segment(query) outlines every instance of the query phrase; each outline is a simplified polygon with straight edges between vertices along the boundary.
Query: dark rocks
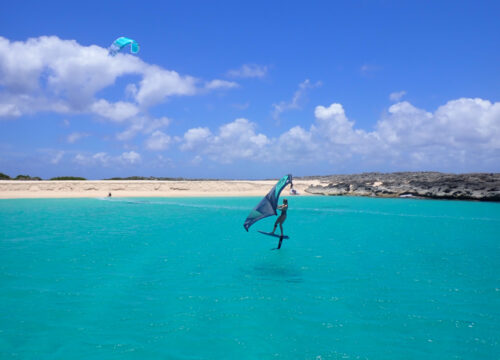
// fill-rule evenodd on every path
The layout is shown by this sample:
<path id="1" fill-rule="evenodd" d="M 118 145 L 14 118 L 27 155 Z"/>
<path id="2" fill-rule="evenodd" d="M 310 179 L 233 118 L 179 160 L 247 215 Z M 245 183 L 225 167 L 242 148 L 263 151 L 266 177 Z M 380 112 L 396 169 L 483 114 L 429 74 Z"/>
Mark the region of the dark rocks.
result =
<path id="1" fill-rule="evenodd" d="M 337 175 L 313 177 L 308 177 L 303 179 L 313 178 L 321 181 L 321 185 L 310 186 L 305 191 L 311 194 L 389 197 L 412 197 L 442 199 L 475 200 L 484 201 L 500 201 L 500 173 L 485 173 L 449 174 L 434 172 L 397 172 L 395 173 L 368 173 L 349 175 Z"/>

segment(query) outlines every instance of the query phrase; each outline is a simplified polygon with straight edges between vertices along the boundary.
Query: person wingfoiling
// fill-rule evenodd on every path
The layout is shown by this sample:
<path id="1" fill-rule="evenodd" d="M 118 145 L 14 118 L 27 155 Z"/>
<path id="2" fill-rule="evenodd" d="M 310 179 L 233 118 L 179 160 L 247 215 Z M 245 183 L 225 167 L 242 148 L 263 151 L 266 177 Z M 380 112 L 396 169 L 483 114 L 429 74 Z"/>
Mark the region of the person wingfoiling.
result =
<path id="1" fill-rule="evenodd" d="M 280 225 L 281 235 L 278 250 L 281 246 L 281 243 L 283 239 L 283 230 L 282 225 L 286 218 L 286 214 L 288 207 L 288 202 L 285 198 L 282 205 L 278 207 L 279 197 L 282 191 L 287 185 L 292 184 L 292 175 L 288 174 L 280 179 L 276 184 L 269 192 L 257 205 L 250 213 L 246 219 L 243 225 L 246 231 L 256 222 L 269 216 L 277 215 L 277 209 L 282 210 L 282 214 L 278 218 L 275 224 L 273 234 L 278 224 Z"/>

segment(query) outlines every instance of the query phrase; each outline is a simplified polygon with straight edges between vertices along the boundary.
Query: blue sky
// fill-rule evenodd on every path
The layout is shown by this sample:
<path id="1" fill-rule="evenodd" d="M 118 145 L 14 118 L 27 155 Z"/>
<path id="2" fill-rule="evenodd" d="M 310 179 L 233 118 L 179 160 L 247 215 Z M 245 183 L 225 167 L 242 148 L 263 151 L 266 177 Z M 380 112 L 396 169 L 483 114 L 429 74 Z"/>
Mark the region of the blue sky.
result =
<path id="1" fill-rule="evenodd" d="M 2 4 L 0 15 L 0 172 L 45 177 L 72 175 L 95 179 L 117 176 L 150 176 L 232 178 L 272 178 L 290 172 L 296 175 L 428 170 L 449 172 L 500 171 L 500 46 L 499 3 L 494 1 L 351 1 L 273 2 L 177 1 L 173 2 L 133 1 L 89 1 L 78 4 L 65 1 L 13 1 Z M 112 58 L 105 50 L 119 35 L 136 39 L 142 48 L 136 56 L 125 51 Z"/>

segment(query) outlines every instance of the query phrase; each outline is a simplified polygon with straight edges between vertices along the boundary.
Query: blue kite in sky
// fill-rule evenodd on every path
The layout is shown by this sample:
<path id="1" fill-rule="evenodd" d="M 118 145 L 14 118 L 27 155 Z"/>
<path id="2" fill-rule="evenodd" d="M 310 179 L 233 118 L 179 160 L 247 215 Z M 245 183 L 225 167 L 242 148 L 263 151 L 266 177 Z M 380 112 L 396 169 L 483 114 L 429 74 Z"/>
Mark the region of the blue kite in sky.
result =
<path id="1" fill-rule="evenodd" d="M 119 38 L 115 40 L 109 48 L 109 53 L 111 56 L 115 56 L 120 50 L 129 45 L 130 45 L 130 52 L 136 55 L 139 51 L 139 45 L 135 40 L 125 37 L 119 37 Z"/>

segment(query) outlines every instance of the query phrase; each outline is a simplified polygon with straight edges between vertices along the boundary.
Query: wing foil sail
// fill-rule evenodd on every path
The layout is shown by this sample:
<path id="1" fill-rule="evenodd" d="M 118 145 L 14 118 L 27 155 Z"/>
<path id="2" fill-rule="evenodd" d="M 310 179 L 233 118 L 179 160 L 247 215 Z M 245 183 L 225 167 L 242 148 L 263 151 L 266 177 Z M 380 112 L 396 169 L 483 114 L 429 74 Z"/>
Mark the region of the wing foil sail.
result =
<path id="1" fill-rule="evenodd" d="M 250 213 L 246 219 L 243 225 L 247 232 L 251 225 L 260 220 L 268 216 L 277 215 L 277 209 L 279 197 L 282 191 L 287 185 L 292 183 L 292 175 L 288 174 L 280 179 L 269 192 Z"/>

